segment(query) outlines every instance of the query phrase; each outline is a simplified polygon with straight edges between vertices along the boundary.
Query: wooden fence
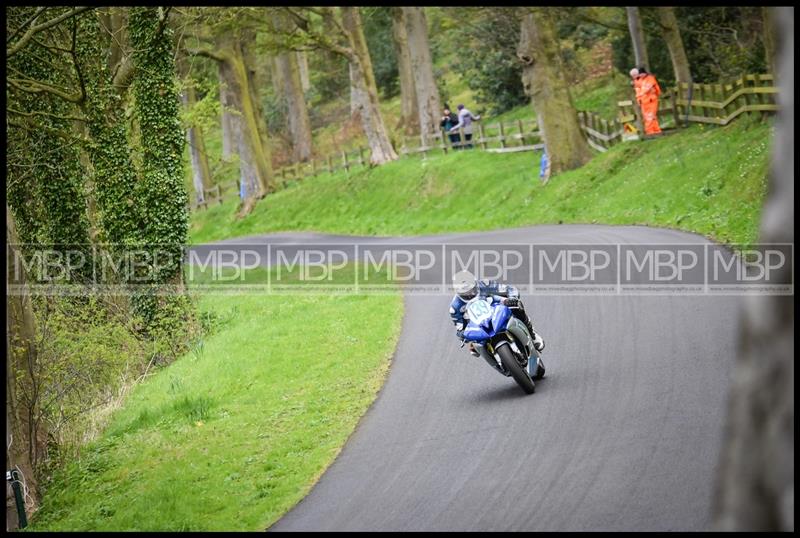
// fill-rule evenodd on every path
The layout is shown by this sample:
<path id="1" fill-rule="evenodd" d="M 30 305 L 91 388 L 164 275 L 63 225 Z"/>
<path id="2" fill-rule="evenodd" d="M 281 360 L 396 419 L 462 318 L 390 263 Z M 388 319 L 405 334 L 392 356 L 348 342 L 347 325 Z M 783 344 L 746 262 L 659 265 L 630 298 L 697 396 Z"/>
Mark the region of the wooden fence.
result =
<path id="1" fill-rule="evenodd" d="M 369 166 L 369 148 L 362 147 L 348 152 L 340 152 L 336 158 L 330 155 L 324 160 L 313 159 L 304 163 L 297 163 L 274 170 L 274 178 L 278 186 L 284 186 L 290 181 L 299 181 L 309 177 L 312 177 L 324 172 L 332 173 L 343 170 L 347 172 L 357 167 L 364 167 Z M 199 203 L 193 202 L 188 209 L 207 209 L 209 205 L 220 204 L 232 196 L 239 197 L 240 186 L 238 177 L 236 180 L 217 185 L 204 191 L 204 201 Z"/>
<path id="2" fill-rule="evenodd" d="M 667 129 L 685 126 L 693 122 L 726 125 L 743 113 L 772 113 L 778 110 L 775 99 L 778 89 L 774 87 L 772 75 L 766 74 L 744 75 L 729 83 L 708 84 L 690 83 L 682 83 L 663 92 L 659 99 L 658 117 L 660 126 Z M 618 118 L 609 123 L 590 112 L 579 112 L 580 123 L 590 145 L 598 151 L 604 151 L 614 144 L 625 141 L 640 139 L 644 130 L 639 106 L 632 100 L 618 101 Z"/>
<path id="3" fill-rule="evenodd" d="M 412 138 L 408 137 L 404 138 L 400 151 L 400 155 L 421 154 L 424 159 L 430 152 L 439 150 L 445 153 L 463 148 L 478 148 L 489 152 L 504 153 L 523 151 L 531 151 L 543 148 L 543 145 L 536 120 L 517 120 L 513 122 L 501 122 L 485 125 L 476 121 L 477 131 L 468 142 L 462 129 L 459 130 L 458 137 L 454 142 L 450 138 L 450 134 L 440 130 L 427 141 L 421 136 Z"/>
<path id="4" fill-rule="evenodd" d="M 777 112 L 778 108 L 776 100 L 778 89 L 773 83 L 773 76 L 769 74 L 746 75 L 728 84 L 697 84 L 683 83 L 676 89 L 678 114 L 682 121 L 726 125 L 743 113 L 760 113 Z"/>
<path id="5" fill-rule="evenodd" d="M 659 122 L 662 128 L 669 129 L 688 125 L 693 122 L 726 125 L 743 113 L 772 113 L 778 110 L 776 99 L 777 89 L 770 74 L 744 75 L 729 83 L 710 84 L 684 83 L 664 91 L 659 98 Z M 421 137 L 403 138 L 400 155 L 420 154 L 425 159 L 430 152 L 441 151 L 445 153 L 468 146 L 490 152 L 502 153 L 539 150 L 544 147 L 536 119 L 486 124 L 476 121 L 477 131 L 470 142 L 466 140 L 462 130 L 454 143 L 443 130 L 426 141 Z M 632 100 L 618 101 L 618 117 L 610 121 L 588 111 L 578 111 L 579 124 L 590 146 L 601 152 L 620 142 L 639 139 L 644 131 L 639 106 Z M 279 185 L 317 175 L 322 172 L 349 171 L 354 168 L 369 166 L 369 148 L 361 147 L 356 150 L 330 155 L 325 159 L 295 164 L 275 170 L 275 177 Z M 205 201 L 198 204 L 192 204 L 191 209 L 202 207 L 207 209 L 210 204 L 220 203 L 232 195 L 239 197 L 239 180 L 205 190 Z"/>

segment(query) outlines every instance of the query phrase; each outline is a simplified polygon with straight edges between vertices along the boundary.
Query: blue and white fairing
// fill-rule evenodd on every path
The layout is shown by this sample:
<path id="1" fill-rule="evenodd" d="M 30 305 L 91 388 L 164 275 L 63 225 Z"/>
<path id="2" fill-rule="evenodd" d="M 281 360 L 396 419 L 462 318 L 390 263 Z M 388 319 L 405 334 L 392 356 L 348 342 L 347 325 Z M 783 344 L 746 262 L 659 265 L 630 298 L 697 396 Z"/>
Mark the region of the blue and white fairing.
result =
<path id="1" fill-rule="evenodd" d="M 494 336 L 498 333 L 506 330 L 509 319 L 512 317 L 511 310 L 506 306 L 502 304 L 502 297 L 491 296 L 470 301 L 467 306 L 466 311 L 468 323 L 463 333 L 465 340 L 475 342 L 484 342 Z"/>

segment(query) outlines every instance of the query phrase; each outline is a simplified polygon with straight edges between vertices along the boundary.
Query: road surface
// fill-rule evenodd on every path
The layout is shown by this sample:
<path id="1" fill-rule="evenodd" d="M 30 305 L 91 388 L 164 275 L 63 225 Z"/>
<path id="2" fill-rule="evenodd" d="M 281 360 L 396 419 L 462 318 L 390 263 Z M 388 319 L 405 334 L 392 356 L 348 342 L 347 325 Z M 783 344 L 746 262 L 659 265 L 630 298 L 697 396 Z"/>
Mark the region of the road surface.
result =
<path id="1" fill-rule="evenodd" d="M 451 296 L 406 296 L 402 332 L 385 385 L 340 454 L 306 498 L 269 529 L 277 531 L 562 531 L 703 530 L 709 527 L 714 472 L 719 453 L 726 396 L 735 355 L 738 298 L 727 296 L 523 296 L 525 305 L 547 344 L 543 357 L 548 368 L 534 395 L 525 396 L 518 386 L 460 348 L 447 312 Z M 491 232 L 391 239 L 361 238 L 302 233 L 280 234 L 228 241 L 257 244 L 374 242 L 461 243 L 706 243 L 700 236 L 656 228 L 567 225 L 534 227 Z"/>

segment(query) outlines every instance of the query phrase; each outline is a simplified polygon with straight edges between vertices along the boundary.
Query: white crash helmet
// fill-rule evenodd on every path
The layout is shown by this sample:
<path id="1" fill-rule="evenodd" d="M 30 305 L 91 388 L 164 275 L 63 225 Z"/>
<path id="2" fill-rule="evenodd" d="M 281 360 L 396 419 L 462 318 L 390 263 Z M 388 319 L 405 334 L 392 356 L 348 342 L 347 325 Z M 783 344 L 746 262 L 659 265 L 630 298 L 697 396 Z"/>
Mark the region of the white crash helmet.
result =
<path id="1" fill-rule="evenodd" d="M 475 276 L 470 272 L 465 270 L 457 273 L 453 276 L 453 287 L 456 294 L 463 300 L 468 301 L 477 296 L 479 289 L 478 282 Z"/>

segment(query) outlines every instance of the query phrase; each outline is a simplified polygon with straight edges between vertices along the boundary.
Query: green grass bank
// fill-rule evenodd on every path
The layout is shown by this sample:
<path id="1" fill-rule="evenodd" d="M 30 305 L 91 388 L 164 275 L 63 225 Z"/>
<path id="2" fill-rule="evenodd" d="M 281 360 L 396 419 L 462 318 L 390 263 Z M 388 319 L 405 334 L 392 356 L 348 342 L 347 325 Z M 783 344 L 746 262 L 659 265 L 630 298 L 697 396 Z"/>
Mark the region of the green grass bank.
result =
<path id="1" fill-rule="evenodd" d="M 403 313 L 400 292 L 377 296 L 351 295 L 266 295 L 256 293 L 233 295 L 207 291 L 199 299 L 199 309 L 211 332 L 191 352 L 135 387 L 122 408 L 116 411 L 102 436 L 82 450 L 81 457 L 56 474 L 29 529 L 55 531 L 96 531 L 263 530 L 299 501 L 333 460 L 382 386 L 398 336 Z M 265 281 L 266 271 L 255 269 L 259 275 L 246 277 L 248 282 Z M 341 272 L 342 283 L 352 281 L 352 273 Z"/>
<path id="2" fill-rule="evenodd" d="M 724 243 L 752 242 L 756 239 L 761 207 L 766 189 L 773 120 L 742 118 L 723 128 L 695 125 L 658 139 L 619 144 L 581 168 L 555 176 L 544 186 L 538 179 L 540 153 L 534 152 L 495 154 L 474 150 L 432 156 L 425 160 L 411 156 L 376 168 L 323 174 L 294 183 L 261 201 L 250 215 L 240 220 L 235 217 L 238 200 L 233 198 L 221 205 L 192 213 L 190 237 L 194 244 L 226 238 L 282 231 L 308 231 L 362 235 L 411 235 L 486 230 L 529 225 L 563 223 L 590 223 L 661 226 L 695 232 Z"/>

